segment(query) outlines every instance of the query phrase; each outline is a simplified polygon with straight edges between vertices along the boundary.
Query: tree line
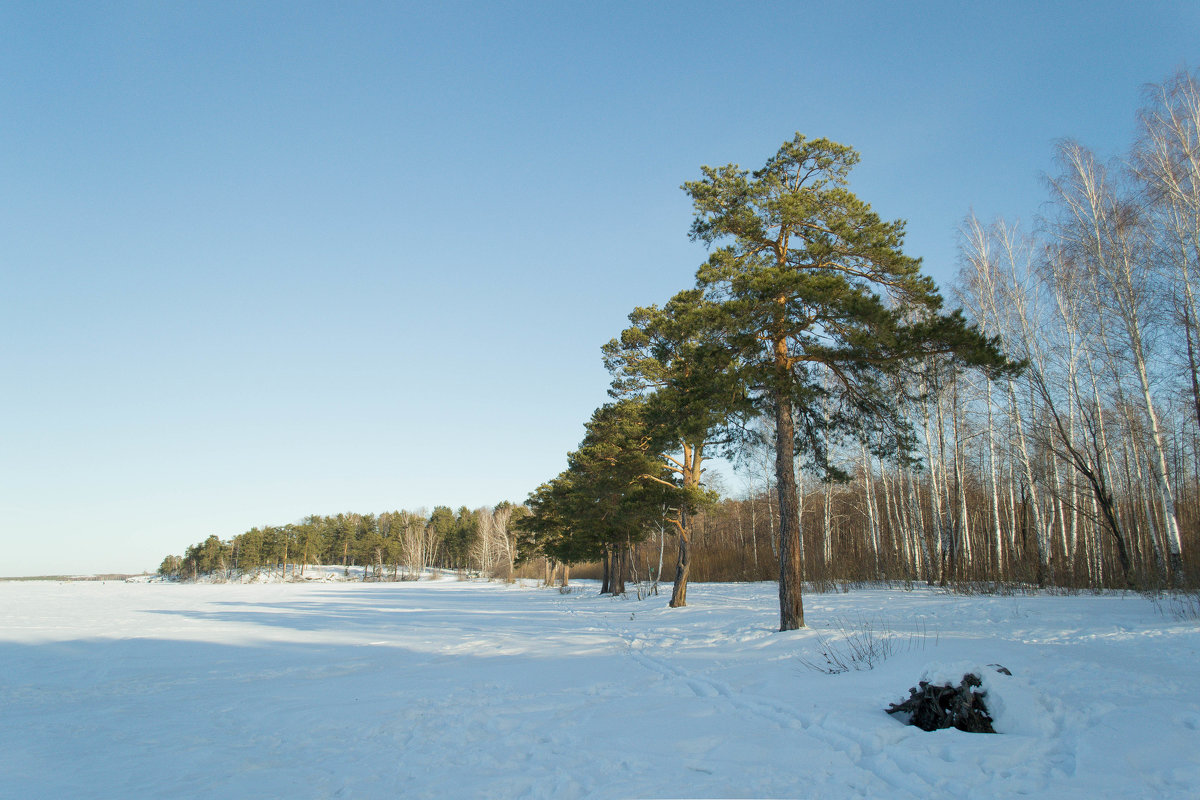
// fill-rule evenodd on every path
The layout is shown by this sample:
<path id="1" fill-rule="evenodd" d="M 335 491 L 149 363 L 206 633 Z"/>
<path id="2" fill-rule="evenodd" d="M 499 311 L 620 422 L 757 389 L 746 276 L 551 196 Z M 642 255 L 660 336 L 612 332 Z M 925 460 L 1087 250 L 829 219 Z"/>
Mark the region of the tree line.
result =
<path id="1" fill-rule="evenodd" d="M 386 512 L 378 515 L 352 513 L 333 516 L 311 515 L 292 525 L 255 527 L 226 541 L 212 534 L 203 542 L 188 546 L 183 556 L 166 556 L 157 572 L 171 578 L 194 579 L 206 575 L 234 576 L 270 574 L 286 578 L 303 576 L 307 567 L 314 564 L 364 567 L 364 579 L 391 580 L 417 579 L 426 568 L 473 570 L 497 576 L 511 575 L 517 562 L 516 522 L 528 511 L 522 506 L 506 502 L 473 510 L 461 506 L 456 513 L 446 506 L 438 506 L 428 513 L 423 510 Z"/>
<path id="2" fill-rule="evenodd" d="M 621 592 L 629 562 L 670 529 L 676 546 L 672 607 L 685 604 L 698 523 L 726 529 L 723 540 L 767 546 L 779 576 L 781 630 L 803 626 L 801 581 L 842 577 L 1140 587 L 1192 584 L 1196 575 L 1185 554 L 1195 547 L 1200 467 L 1200 388 L 1195 274 L 1200 267 L 1200 96 L 1195 75 L 1182 72 L 1147 91 L 1137 142 L 1125 156 L 1107 165 L 1077 142 L 1060 143 L 1045 216 L 1029 234 L 1002 220 L 988 224 L 968 216 L 961 233 L 961 271 L 952 292 L 962 309 L 948 311 L 936 286 L 903 250 L 904 222 L 885 222 L 847 188 L 858 154 L 842 144 L 797 135 L 755 172 L 737 166 L 703 167 L 701 179 L 683 185 L 695 205 L 691 236 L 712 248 L 694 283 L 664 305 L 635 309 L 626 330 L 604 348 L 613 401 L 595 412 L 564 471 L 531 494 L 523 527 L 539 552 L 565 563 L 601 559 L 604 591 Z M 703 461 L 716 451 L 764 469 L 764 491 L 748 493 L 744 504 L 764 505 L 769 537 L 745 536 L 743 514 L 705 489 Z M 744 565 L 747 553 L 722 547 Z"/>

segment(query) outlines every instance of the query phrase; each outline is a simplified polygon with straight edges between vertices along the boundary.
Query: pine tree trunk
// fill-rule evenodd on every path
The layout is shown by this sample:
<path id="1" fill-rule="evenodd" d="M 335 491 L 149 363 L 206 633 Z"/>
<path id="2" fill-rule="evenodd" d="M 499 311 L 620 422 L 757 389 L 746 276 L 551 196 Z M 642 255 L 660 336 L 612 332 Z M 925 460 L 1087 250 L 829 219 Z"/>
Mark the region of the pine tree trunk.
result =
<path id="1" fill-rule="evenodd" d="M 776 441 L 776 482 L 778 494 L 780 521 L 779 567 L 780 631 L 788 631 L 804 627 L 802 596 L 803 558 L 798 496 L 794 470 L 794 424 L 790 400 L 777 392 L 775 397 Z"/>
<path id="2" fill-rule="evenodd" d="M 611 557 L 611 575 L 610 579 L 612 596 L 623 596 L 626 592 L 626 578 L 627 566 L 626 562 L 627 554 L 627 549 L 624 545 L 613 547 L 614 551 Z"/>
<path id="3" fill-rule="evenodd" d="M 690 574 L 690 530 L 686 519 L 681 511 L 682 521 L 679 534 L 679 545 L 677 562 L 672 594 L 669 607 L 675 608 L 686 606 L 687 585 Z"/>
<path id="4" fill-rule="evenodd" d="M 679 544 L 677 564 L 670 607 L 686 607 L 687 583 L 690 577 L 691 521 L 686 509 L 681 507 L 678 513 L 678 526 Z M 702 476 L 701 466 L 704 458 L 704 444 L 690 445 L 685 442 L 682 446 L 683 461 L 682 468 L 683 485 L 685 489 L 695 489 L 699 487 Z M 742 552 L 744 572 L 744 541 Z"/>

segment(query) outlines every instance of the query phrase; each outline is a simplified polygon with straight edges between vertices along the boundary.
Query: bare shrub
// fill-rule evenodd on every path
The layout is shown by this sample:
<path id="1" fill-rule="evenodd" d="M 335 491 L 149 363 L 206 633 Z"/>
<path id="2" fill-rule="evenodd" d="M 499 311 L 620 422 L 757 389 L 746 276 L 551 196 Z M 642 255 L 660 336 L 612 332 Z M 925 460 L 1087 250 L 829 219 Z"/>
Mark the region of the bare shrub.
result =
<path id="1" fill-rule="evenodd" d="M 910 634 L 894 634 L 886 620 L 880 619 L 878 625 L 864 616 L 852 624 L 841 618 L 835 618 L 831 636 L 826 636 L 817 631 L 817 658 L 802 656 L 798 658 L 799 662 L 809 669 L 827 674 L 838 674 L 850 671 L 867 671 L 896 653 L 925 649 L 929 640 L 929 633 L 923 620 Z M 934 632 L 933 645 L 938 644 L 938 634 Z"/>
<path id="2" fill-rule="evenodd" d="M 1200 620 L 1200 592 L 1174 591 L 1159 591 L 1143 593 L 1145 597 L 1150 601 L 1161 616 L 1179 621 L 1195 621 Z"/>

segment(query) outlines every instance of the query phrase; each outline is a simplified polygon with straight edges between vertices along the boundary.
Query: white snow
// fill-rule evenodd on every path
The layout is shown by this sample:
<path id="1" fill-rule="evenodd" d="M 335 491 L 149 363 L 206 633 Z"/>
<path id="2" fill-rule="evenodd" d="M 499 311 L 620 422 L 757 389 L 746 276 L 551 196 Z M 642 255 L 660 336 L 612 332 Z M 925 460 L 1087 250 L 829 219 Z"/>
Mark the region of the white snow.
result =
<path id="1" fill-rule="evenodd" d="M 1177 620 L 1138 595 L 967 597 L 922 590 L 866 590 L 806 597 L 807 631 L 778 633 L 775 584 L 692 585 L 688 609 L 668 609 L 666 594 L 643 601 L 597 597 L 595 583 L 566 594 L 527 586 L 447 580 L 381 584 L 318 581 L 286 584 L 0 583 L 0 797 L 144 798 L 685 797 L 1155 798 L 1200 796 L 1200 632 L 1194 619 Z M 982 668 L 999 735 L 920 731 L 903 725 L 882 711 L 925 677 L 959 678 L 971 667 Z M 872 669 L 831 675 L 812 670 L 821 640 L 832 647 L 855 620 L 870 620 L 875 636 L 896 637 L 895 653 Z M 997 662 L 1013 672 L 1009 678 L 986 667 Z"/>

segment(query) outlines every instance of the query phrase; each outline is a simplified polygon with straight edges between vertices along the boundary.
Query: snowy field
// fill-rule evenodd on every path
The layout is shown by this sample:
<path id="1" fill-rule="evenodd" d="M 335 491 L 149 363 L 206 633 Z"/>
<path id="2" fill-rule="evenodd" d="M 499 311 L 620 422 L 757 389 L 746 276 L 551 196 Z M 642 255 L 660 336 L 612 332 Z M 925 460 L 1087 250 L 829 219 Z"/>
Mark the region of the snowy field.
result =
<path id="1" fill-rule="evenodd" d="M 806 596 L 808 631 L 777 633 L 775 584 L 693 585 L 688 609 L 670 610 L 665 595 L 646 600 L 601 598 L 587 582 L 570 594 L 524 586 L 445 580 L 398 584 L 327 583 L 231 585 L 88 583 L 0 583 L 0 792 L 3 798 L 812 797 L 826 798 L 1200 797 L 1200 631 L 1194 619 L 1178 620 L 1140 596 L 962 597 L 922 590 L 873 590 Z M 1003 663 L 1013 677 L 990 673 L 987 680 L 1001 735 L 918 731 L 882 712 L 925 673 L 959 674 L 966 664 Z M 828 675 L 804 665 L 865 619 L 899 651 L 870 670 Z"/>

